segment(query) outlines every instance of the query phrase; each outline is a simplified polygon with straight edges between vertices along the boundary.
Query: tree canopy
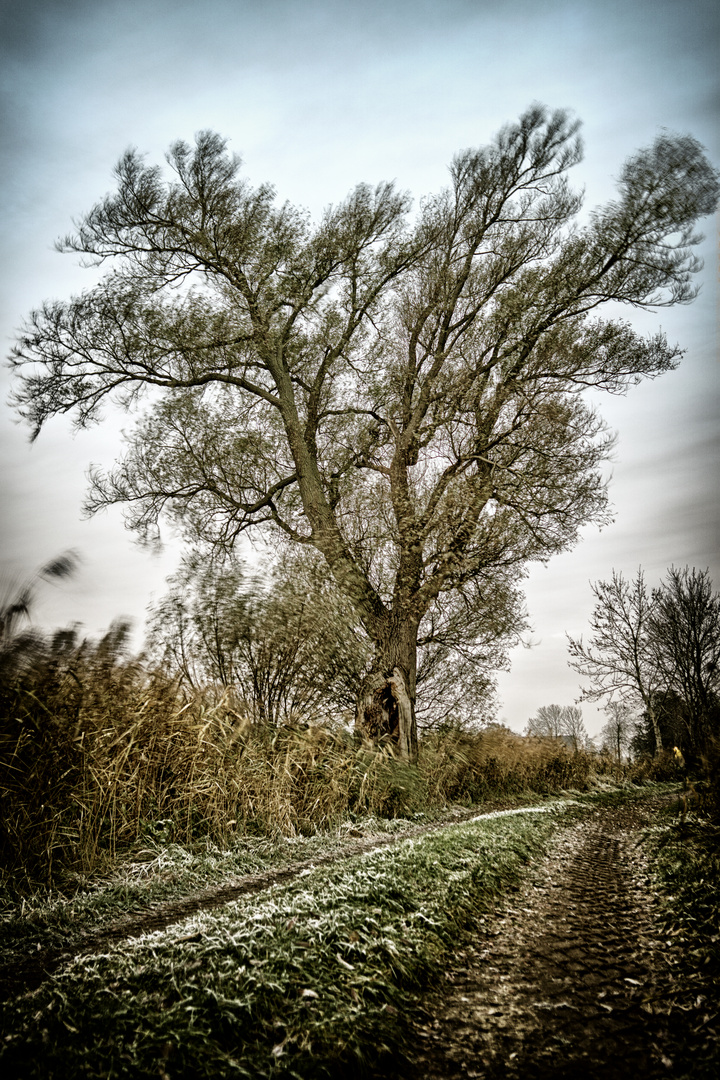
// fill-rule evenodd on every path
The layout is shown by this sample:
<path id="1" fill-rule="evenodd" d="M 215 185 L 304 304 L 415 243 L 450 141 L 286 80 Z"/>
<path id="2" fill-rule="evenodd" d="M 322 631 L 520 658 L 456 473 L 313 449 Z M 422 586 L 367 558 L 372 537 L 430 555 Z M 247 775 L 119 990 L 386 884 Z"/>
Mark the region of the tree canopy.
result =
<path id="1" fill-rule="evenodd" d="M 308 723 L 337 715 L 352 707 L 369 653 L 369 643 L 358 626 L 351 604 L 336 590 L 316 560 L 301 559 L 283 560 L 269 574 L 251 573 L 239 560 L 228 557 L 218 565 L 194 552 L 185 558 L 179 572 L 169 579 L 169 593 L 151 607 L 147 642 L 151 655 L 183 678 L 194 690 L 210 682 L 233 688 L 241 719 L 270 726 L 290 722 Z"/>
<path id="2" fill-rule="evenodd" d="M 97 285 L 69 301 L 49 302 L 33 313 L 13 353 L 20 377 L 15 402 L 36 436 L 48 417 L 70 412 L 81 427 L 95 420 L 109 397 L 133 411 L 145 399 L 124 458 L 109 475 L 93 472 L 89 511 L 121 502 L 130 526 L 151 540 L 163 518 L 179 525 L 192 543 L 230 549 L 245 530 L 267 530 L 320 551 L 340 591 L 349 598 L 377 652 L 357 713 L 361 726 L 393 728 L 407 756 L 414 757 L 417 637 L 449 599 L 470 611 L 488 588 L 511 596 L 528 560 L 546 559 L 576 542 L 580 525 L 607 520 L 606 491 L 599 470 L 611 441 L 602 421 L 580 393 L 591 387 L 614 393 L 673 368 L 682 353 L 659 333 L 643 339 L 626 321 L 597 314 L 608 301 L 645 309 L 693 299 L 695 222 L 717 206 L 718 177 L 693 137 L 664 135 L 627 161 L 619 176 L 617 198 L 578 222 L 583 198 L 570 187 L 567 172 L 582 159 L 577 124 L 566 113 L 533 106 L 485 146 L 456 154 L 447 187 L 411 212 L 410 199 L 391 184 L 361 185 L 314 223 L 297 207 L 276 204 L 271 186 L 251 187 L 219 135 L 202 131 L 193 146 L 176 142 L 168 155 L 171 177 L 129 150 L 116 168 L 117 189 L 92 208 L 59 247 L 107 268 Z"/>

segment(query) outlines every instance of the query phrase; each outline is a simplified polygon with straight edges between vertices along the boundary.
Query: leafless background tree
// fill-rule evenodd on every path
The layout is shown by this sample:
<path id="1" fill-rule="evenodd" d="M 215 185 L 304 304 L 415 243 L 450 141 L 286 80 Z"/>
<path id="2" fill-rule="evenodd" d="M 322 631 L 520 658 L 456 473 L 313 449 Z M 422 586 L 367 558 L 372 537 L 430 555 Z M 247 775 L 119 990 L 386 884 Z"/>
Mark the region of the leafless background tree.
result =
<path id="1" fill-rule="evenodd" d="M 636 731 L 637 721 L 630 706 L 621 701 L 609 701 L 605 707 L 608 719 L 601 730 L 602 748 L 614 754 L 619 765 L 622 761 L 622 755 L 629 751 Z"/>
<path id="2" fill-rule="evenodd" d="M 685 753 L 701 752 L 712 735 L 720 733 L 720 595 L 714 592 L 708 570 L 671 568 L 658 588 L 648 591 L 641 569 L 632 583 L 614 571 L 610 582 L 598 582 L 592 587 L 597 603 L 591 619 L 591 635 L 589 643 L 569 638 L 570 664 L 590 682 L 582 694 L 590 700 L 606 698 L 611 704 L 641 712 L 649 729 L 648 738 L 640 741 L 659 753 L 666 746 L 679 741 Z"/>
<path id="3" fill-rule="evenodd" d="M 577 706 L 561 706 L 555 704 L 547 706 L 541 706 L 538 710 L 536 716 L 529 719 L 526 728 L 526 734 L 539 737 L 561 739 L 576 752 L 587 747 L 589 739 L 582 716 L 581 709 Z"/>

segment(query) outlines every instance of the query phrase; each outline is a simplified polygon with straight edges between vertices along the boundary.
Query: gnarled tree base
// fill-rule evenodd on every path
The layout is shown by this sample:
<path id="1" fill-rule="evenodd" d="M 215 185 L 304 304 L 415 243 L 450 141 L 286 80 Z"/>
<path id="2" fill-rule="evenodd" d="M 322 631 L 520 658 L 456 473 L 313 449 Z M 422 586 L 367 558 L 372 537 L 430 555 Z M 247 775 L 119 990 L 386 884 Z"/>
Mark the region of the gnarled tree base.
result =
<path id="1" fill-rule="evenodd" d="M 358 697 L 355 726 L 357 735 L 376 743 L 384 737 L 389 737 L 403 760 L 413 763 L 417 760 L 417 739 L 413 703 L 408 692 L 405 678 L 398 667 L 394 667 L 391 675 L 385 676 L 378 672 L 372 673 L 368 676 Z"/>

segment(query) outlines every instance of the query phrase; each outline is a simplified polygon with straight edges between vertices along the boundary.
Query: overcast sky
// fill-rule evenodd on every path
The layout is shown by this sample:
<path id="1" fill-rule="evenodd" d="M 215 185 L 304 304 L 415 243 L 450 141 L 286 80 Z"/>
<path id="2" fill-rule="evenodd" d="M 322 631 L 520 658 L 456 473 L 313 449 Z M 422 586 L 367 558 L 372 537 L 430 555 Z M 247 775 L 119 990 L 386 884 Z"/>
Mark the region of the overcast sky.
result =
<path id="1" fill-rule="evenodd" d="M 272 181 L 281 197 L 317 213 L 359 182 L 392 179 L 418 198 L 443 186 L 454 151 L 483 143 L 534 101 L 571 109 L 583 122 L 586 157 L 573 176 L 592 206 L 609 198 L 623 160 L 664 128 L 696 135 L 720 165 L 718 110 L 720 6 L 713 0 L 383 0 L 10 0 L 1 0 L 0 79 L 2 94 L 0 332 L 6 354 L 26 313 L 46 298 L 65 297 L 89 284 L 89 274 L 52 245 L 112 184 L 111 169 L 123 150 L 133 144 L 158 162 L 171 142 L 210 127 L 228 138 L 252 181 Z M 618 433 L 611 487 L 616 522 L 601 532 L 589 528 L 577 549 L 531 570 L 526 586 L 535 647 L 515 651 L 511 673 L 501 677 L 501 715 L 518 731 L 541 704 L 571 704 L 579 694 L 578 677 L 567 667 L 565 633 L 583 633 L 593 605 L 589 582 L 608 577 L 614 568 L 632 576 L 641 563 L 653 584 L 670 564 L 708 567 L 720 586 L 719 523 L 718 221 L 706 220 L 701 297 L 690 307 L 629 317 L 649 332 L 661 327 L 687 350 L 679 370 L 601 404 L 602 413 Z M 2 370 L 0 590 L 69 547 L 80 551 L 83 568 L 73 581 L 38 593 L 37 618 L 50 626 L 81 622 L 89 634 L 97 634 L 119 615 L 131 616 L 140 629 L 148 601 L 164 592 L 164 579 L 177 563 L 179 549 L 171 543 L 159 558 L 137 548 L 118 511 L 85 522 L 80 512 L 89 462 L 110 464 L 119 453 L 125 417 L 109 411 L 101 427 L 73 436 L 69 422 L 56 418 L 32 446 L 5 404 L 11 378 Z M 597 732 L 603 717 L 586 705 L 587 728 Z"/>

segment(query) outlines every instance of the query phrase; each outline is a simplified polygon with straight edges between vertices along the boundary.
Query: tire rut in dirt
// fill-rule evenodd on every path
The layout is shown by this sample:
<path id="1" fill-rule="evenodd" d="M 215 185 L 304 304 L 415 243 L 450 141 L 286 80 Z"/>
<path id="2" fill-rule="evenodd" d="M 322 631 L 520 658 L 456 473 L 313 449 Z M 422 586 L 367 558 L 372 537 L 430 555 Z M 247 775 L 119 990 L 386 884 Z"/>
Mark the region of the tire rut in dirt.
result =
<path id="1" fill-rule="evenodd" d="M 647 1001 L 653 994 L 655 941 L 648 898 L 643 885 L 644 868 L 635 838 L 638 821 L 626 811 L 604 811 L 564 832 L 555 842 L 550 854 L 465 952 L 457 954 L 458 965 L 447 973 L 445 985 L 423 1003 L 427 1019 L 414 1030 L 415 1064 L 404 1075 L 429 1080 L 452 1077 L 596 1078 L 669 1076 L 667 1060 L 663 1064 L 662 1033 Z"/>

